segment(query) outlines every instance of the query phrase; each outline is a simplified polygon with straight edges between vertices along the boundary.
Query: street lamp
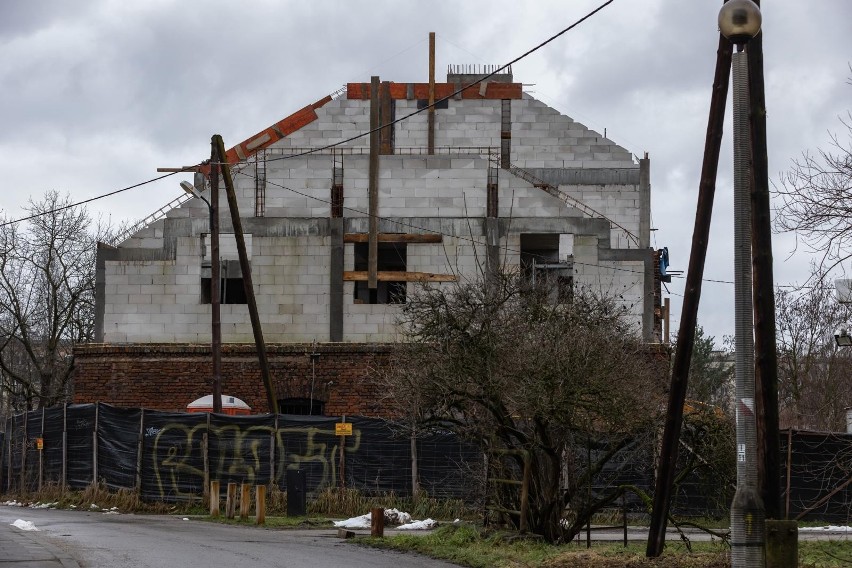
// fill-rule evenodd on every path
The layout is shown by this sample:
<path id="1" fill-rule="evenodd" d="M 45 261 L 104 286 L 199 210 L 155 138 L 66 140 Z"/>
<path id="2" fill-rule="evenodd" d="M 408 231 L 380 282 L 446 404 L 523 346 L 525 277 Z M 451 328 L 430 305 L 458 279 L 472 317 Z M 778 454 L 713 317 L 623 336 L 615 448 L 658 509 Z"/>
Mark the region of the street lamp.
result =
<path id="1" fill-rule="evenodd" d="M 731 564 L 733 568 L 764 566 L 765 526 L 765 510 L 757 486 L 757 426 L 755 412 L 754 333 L 752 282 L 751 227 L 751 151 L 749 117 L 748 66 L 745 44 L 760 31 L 761 19 L 759 7 L 750 0 L 730 0 L 723 5 L 718 17 L 720 32 L 737 46 L 732 58 L 733 93 L 734 181 L 734 218 L 736 390 L 737 485 L 731 509 Z"/>
<path id="2" fill-rule="evenodd" d="M 221 370 L 221 328 L 220 305 L 220 269 L 219 246 L 218 205 L 218 183 L 211 183 L 211 194 L 212 202 L 205 198 L 194 185 L 183 180 L 180 185 L 185 192 L 199 198 L 207 204 L 209 210 L 211 241 L 211 314 L 212 325 L 211 334 L 212 368 L 212 412 L 217 413 L 222 413 Z M 203 174 L 197 174 L 196 182 L 200 185 L 203 180 Z M 218 175 L 218 171 L 214 169 L 211 173 L 211 177 Z"/>

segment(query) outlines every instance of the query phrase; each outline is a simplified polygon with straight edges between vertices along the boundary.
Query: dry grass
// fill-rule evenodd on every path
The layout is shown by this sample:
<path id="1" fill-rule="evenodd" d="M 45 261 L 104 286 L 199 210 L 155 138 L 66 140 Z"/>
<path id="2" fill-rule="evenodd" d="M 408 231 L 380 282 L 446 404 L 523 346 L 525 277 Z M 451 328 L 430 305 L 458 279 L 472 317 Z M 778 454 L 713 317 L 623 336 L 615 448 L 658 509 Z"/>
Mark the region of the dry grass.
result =
<path id="1" fill-rule="evenodd" d="M 476 516 L 477 512 L 471 509 L 461 500 L 454 499 L 444 500 L 435 499 L 423 494 L 416 499 L 399 496 L 392 492 L 379 495 L 366 495 L 355 489 L 347 489 L 327 488 L 316 495 L 315 499 L 308 504 L 308 512 L 312 514 L 323 515 L 334 517 L 352 517 L 365 514 L 375 507 L 392 508 L 407 512 L 415 518 L 429 518 L 445 520 L 451 520 L 459 518 L 471 518 Z"/>

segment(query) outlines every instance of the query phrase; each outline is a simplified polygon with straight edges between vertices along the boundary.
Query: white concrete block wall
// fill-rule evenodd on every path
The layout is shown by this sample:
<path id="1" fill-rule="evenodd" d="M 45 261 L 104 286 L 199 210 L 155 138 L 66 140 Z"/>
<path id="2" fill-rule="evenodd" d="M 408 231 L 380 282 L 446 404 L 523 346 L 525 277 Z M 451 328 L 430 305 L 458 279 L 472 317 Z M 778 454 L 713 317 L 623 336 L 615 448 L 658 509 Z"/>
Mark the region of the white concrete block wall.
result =
<path id="1" fill-rule="evenodd" d="M 441 244 L 408 245 L 408 270 L 476 276 L 485 258 L 481 219 L 485 216 L 488 166 L 485 155 L 447 154 L 431 156 L 406 154 L 380 157 L 379 215 L 385 218 L 454 219 L 441 227 L 448 235 Z M 172 341 L 205 342 L 210 338 L 210 306 L 200 304 L 201 240 L 209 231 L 206 205 L 196 198 L 169 213 L 167 219 L 191 219 L 191 236 L 179 237 L 175 262 L 107 262 L 106 271 L 104 332 L 106 341 Z M 249 236 L 253 277 L 267 341 L 326 341 L 329 328 L 329 236 L 304 237 Z M 369 130 L 369 101 L 337 99 L 316 110 L 319 118 L 266 150 L 266 218 L 328 218 L 333 159 L 328 153 L 281 159 L 288 149 L 323 146 Z M 512 161 L 521 168 L 638 168 L 629 152 L 623 148 L 528 95 L 512 102 Z M 449 108 L 436 111 L 436 147 L 500 147 L 501 100 L 449 100 Z M 574 235 L 575 282 L 618 292 L 640 323 L 644 273 L 641 263 L 599 263 L 597 237 Z M 500 217 L 533 218 L 587 217 L 584 213 L 500 168 Z M 344 337 L 346 341 L 387 341 L 396 338 L 395 324 L 401 306 L 353 304 L 353 282 L 344 282 Z M 564 191 L 638 235 L 639 228 L 639 187 L 624 185 L 560 186 Z M 355 219 L 368 215 L 368 154 L 344 154 L 345 217 Z M 246 305 L 222 305 L 223 342 L 253 342 Z M 254 215 L 256 165 L 249 163 L 233 168 L 239 209 L 244 219 Z M 428 114 L 424 112 L 394 126 L 396 148 L 425 148 Z M 138 232 L 121 247 L 163 249 L 166 220 L 159 220 Z M 504 239 L 501 258 L 514 265 L 519 260 L 520 236 L 514 232 Z M 634 248 L 621 230 L 612 229 L 610 243 L 613 248 Z M 237 258 L 232 236 L 223 235 L 222 249 L 224 258 Z M 397 100 L 396 113 L 398 118 L 416 109 L 416 101 Z M 222 223 L 230 224 L 224 187 L 220 195 Z M 353 270 L 352 245 L 345 245 L 345 270 Z M 368 136 L 346 143 L 346 147 L 368 148 Z M 416 227 L 400 225 L 399 232 L 422 232 Z M 419 285 L 408 283 L 409 292 Z"/>

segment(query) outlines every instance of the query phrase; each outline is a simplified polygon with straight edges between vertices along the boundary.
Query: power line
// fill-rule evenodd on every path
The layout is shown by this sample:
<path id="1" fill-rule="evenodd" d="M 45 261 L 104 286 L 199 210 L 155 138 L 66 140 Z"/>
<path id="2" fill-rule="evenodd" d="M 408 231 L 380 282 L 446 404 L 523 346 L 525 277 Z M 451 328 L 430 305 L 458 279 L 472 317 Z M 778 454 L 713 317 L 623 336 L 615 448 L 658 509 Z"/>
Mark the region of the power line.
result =
<path id="1" fill-rule="evenodd" d="M 34 219 L 46 215 L 58 212 L 67 209 L 83 205 L 133 189 L 164 179 L 175 175 L 178 172 L 172 172 L 141 182 L 104 194 L 85 200 L 75 203 L 70 204 L 26 217 L 0 223 L 0 227 L 3 227 Z"/>
<path id="2" fill-rule="evenodd" d="M 570 25 L 519 56 L 473 82 L 460 88 L 430 105 L 428 104 L 408 114 L 372 129 L 340 141 L 294 154 L 270 159 L 266 161 L 276 161 L 296 158 L 333 148 L 359 139 L 413 117 L 454 97 L 469 88 L 475 86 L 508 68 L 573 29 L 616 0 L 608 0 Z"/>

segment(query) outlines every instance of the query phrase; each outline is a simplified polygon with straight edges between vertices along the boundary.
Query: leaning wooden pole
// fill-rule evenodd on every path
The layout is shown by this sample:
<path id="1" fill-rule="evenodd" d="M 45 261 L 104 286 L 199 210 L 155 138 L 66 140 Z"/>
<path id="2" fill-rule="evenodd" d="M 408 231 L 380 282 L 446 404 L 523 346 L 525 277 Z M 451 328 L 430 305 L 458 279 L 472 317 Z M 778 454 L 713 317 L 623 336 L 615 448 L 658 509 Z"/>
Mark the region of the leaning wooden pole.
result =
<path id="1" fill-rule="evenodd" d="M 765 89 L 764 84 L 762 38 L 762 32 L 748 42 L 749 114 L 752 154 L 751 216 L 755 346 L 755 403 L 757 431 L 757 482 L 760 489 L 767 519 L 783 519 L 782 506 L 779 423 L 775 307 L 768 165 Z"/>
<path id="2" fill-rule="evenodd" d="M 731 68 L 732 43 L 720 34 L 700 182 L 697 208 L 676 349 L 673 363 L 668 405 L 657 473 L 646 556 L 655 557 L 661 554 L 664 546 L 666 529 L 678 453 L 678 447 L 696 326 L 707 249 L 723 130 L 725 109 Z"/>
<path id="3" fill-rule="evenodd" d="M 271 380 L 266 350 L 252 281 L 251 268 L 247 255 L 245 241 L 232 177 L 229 165 L 223 158 L 226 154 L 223 140 L 220 135 L 214 135 L 214 140 L 221 162 L 221 173 L 225 184 L 228 203 L 235 235 L 247 301 L 259 362 L 262 378 L 266 392 L 269 411 L 274 414 L 278 414 L 278 405 L 274 387 Z"/>

